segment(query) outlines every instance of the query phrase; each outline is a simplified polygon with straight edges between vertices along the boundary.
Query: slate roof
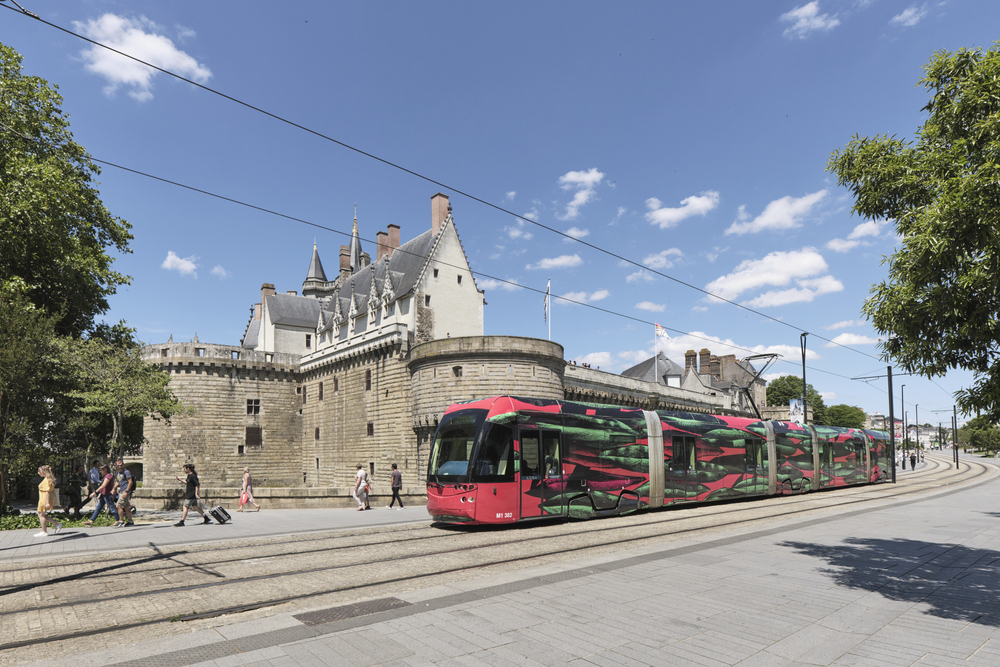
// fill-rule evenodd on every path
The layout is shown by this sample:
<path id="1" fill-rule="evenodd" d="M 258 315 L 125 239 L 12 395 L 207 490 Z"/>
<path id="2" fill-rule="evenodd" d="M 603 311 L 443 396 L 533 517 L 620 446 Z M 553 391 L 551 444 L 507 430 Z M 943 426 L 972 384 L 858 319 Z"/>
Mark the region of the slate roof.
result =
<path id="1" fill-rule="evenodd" d="M 255 349 L 257 345 L 261 321 L 258 319 L 251 319 L 241 345 L 242 348 L 247 349 Z"/>
<path id="2" fill-rule="evenodd" d="M 350 297 L 354 295 L 358 313 L 367 311 L 373 276 L 375 281 L 375 294 L 381 295 L 387 270 L 390 277 L 393 293 L 397 299 L 411 292 L 414 288 L 436 239 L 429 229 L 422 234 L 402 245 L 394 251 L 388 262 L 384 260 L 372 263 L 355 273 L 342 284 L 337 295 L 340 299 L 342 315 L 346 316 L 350 309 Z M 331 298 L 329 305 L 325 309 L 332 312 L 336 305 Z M 314 314 L 312 320 L 314 324 L 317 318 Z"/>
<path id="3" fill-rule="evenodd" d="M 267 309 L 272 323 L 298 327 L 315 328 L 318 319 L 321 302 L 316 298 L 287 294 L 275 294 L 266 296 Z"/>
<path id="4" fill-rule="evenodd" d="M 622 377 L 629 377 L 651 382 L 655 382 L 666 385 L 666 376 L 683 377 L 684 369 L 660 352 L 656 357 L 652 357 L 622 372 Z M 658 371 L 659 377 L 656 376 Z"/>
<path id="5" fill-rule="evenodd" d="M 314 244 L 314 248 L 306 280 L 317 280 L 325 282 L 328 280 L 319 257 L 318 251 L 315 242 Z"/>

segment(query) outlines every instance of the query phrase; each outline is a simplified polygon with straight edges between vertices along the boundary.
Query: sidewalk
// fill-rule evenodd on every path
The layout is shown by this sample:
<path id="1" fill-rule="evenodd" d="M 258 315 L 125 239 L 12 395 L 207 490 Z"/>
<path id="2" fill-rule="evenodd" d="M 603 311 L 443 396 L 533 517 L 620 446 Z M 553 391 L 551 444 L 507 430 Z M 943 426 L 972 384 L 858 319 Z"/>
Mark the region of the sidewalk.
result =
<path id="1" fill-rule="evenodd" d="M 184 528 L 172 525 L 181 518 L 181 511 L 149 512 L 139 510 L 136 526 L 127 528 L 65 528 L 57 535 L 50 530 L 48 537 L 36 538 L 37 529 L 0 531 L 0 563 L 57 555 L 97 553 L 149 546 L 178 545 L 301 534 L 311 532 L 359 528 L 400 523 L 430 522 L 430 518 L 424 506 L 410 506 L 401 511 L 372 506 L 373 510 L 361 512 L 352 509 L 262 510 L 258 512 L 232 513 L 232 523 L 203 525 L 201 515 L 190 511 Z M 151 515 L 157 523 L 144 523 Z"/>
<path id="2" fill-rule="evenodd" d="M 742 667 L 804 665 L 1000 665 L 1000 480 L 995 476 L 973 487 L 907 501 L 887 501 L 812 519 L 793 518 L 763 527 L 748 527 L 708 539 L 695 537 L 649 548 L 626 548 L 614 555 L 572 560 L 351 605 L 235 623 L 162 640 L 117 648 L 111 661 L 106 651 L 43 664 L 102 665 L 349 665 L 356 667 L 371 665 L 738 665 Z M 300 523 L 396 520 L 406 513 L 385 510 L 360 513 L 340 510 L 312 510 Z M 231 529 L 265 528 L 267 511 L 236 522 Z M 155 528 L 156 537 L 226 529 L 208 526 L 188 529 Z M 280 523 L 292 533 L 288 512 L 271 512 Z"/>

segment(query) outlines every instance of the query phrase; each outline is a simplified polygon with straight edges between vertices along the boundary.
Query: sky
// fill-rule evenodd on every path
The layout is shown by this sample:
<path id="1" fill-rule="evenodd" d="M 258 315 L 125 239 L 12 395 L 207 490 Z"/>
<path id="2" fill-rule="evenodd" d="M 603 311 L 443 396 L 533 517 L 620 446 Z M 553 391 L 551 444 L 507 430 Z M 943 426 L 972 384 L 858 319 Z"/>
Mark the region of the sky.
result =
<path id="1" fill-rule="evenodd" d="M 992 0 L 856 0 L 688 2 L 211 2 L 17 0 L 55 28 L 12 11 L 12 2 L 0 3 L 0 41 L 23 54 L 23 71 L 58 85 L 74 137 L 94 158 L 165 180 L 103 165 L 98 188 L 108 210 L 132 224 L 131 254 L 118 256 L 114 268 L 133 277 L 111 300 L 108 322 L 127 321 L 143 342 L 188 341 L 238 345 L 263 282 L 282 290 L 301 290 L 315 242 L 329 276 L 334 274 L 356 211 L 363 249 L 375 256 L 374 234 L 398 223 L 403 243 L 430 228 L 430 196 L 449 194 L 457 229 L 480 289 L 485 289 L 485 334 L 549 338 L 563 345 L 566 358 L 618 373 L 660 351 L 683 366 L 687 349 L 734 355 L 781 354 L 763 377 L 802 373 L 801 333 L 807 332 L 806 377 L 829 405 L 844 403 L 887 415 L 889 402 L 886 379 L 856 380 L 886 374 L 876 333 L 861 312 L 871 287 L 887 276 L 883 258 L 900 245 L 891 222 L 852 216 L 852 197 L 825 168 L 832 153 L 857 136 L 887 134 L 910 140 L 925 118 L 922 68 L 936 51 L 989 46 L 999 37 L 1000 4 Z M 900 377 L 894 368 L 895 414 L 905 411 L 923 423 L 949 420 L 954 391 L 970 384 L 972 375 L 958 370 L 940 378 Z M 173 78 L 86 42 L 80 36 L 114 47 L 205 87 Z M 554 298 L 547 322 L 542 297 L 550 280 Z M 670 337 L 653 338 L 657 322 Z"/>

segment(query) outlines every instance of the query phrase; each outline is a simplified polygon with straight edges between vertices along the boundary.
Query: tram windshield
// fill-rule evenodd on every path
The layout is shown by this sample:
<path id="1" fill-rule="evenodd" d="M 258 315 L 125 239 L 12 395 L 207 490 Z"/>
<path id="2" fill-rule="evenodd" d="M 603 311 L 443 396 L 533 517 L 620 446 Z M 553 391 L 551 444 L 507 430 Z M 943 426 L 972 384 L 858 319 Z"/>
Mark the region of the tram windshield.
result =
<path id="1" fill-rule="evenodd" d="M 446 416 L 437 430 L 430 457 L 428 480 L 455 482 L 469 474 L 469 463 L 472 455 L 476 437 L 487 414 L 487 410 L 475 409 L 458 411 Z"/>

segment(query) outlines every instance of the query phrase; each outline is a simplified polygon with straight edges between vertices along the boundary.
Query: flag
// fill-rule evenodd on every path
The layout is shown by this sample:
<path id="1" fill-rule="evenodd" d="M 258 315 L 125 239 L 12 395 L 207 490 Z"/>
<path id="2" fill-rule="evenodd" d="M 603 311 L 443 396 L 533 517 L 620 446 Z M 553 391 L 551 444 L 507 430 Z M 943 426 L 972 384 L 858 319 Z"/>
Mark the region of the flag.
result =
<path id="1" fill-rule="evenodd" d="M 669 339 L 668 335 L 665 328 L 657 323 L 655 323 L 655 337 L 663 337 Z"/>
<path id="2" fill-rule="evenodd" d="M 551 281 L 549 279 L 544 297 L 543 303 L 544 307 L 544 318 L 547 323 L 547 316 L 549 307 L 550 289 L 550 285 Z"/>

